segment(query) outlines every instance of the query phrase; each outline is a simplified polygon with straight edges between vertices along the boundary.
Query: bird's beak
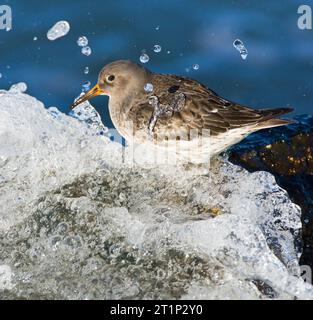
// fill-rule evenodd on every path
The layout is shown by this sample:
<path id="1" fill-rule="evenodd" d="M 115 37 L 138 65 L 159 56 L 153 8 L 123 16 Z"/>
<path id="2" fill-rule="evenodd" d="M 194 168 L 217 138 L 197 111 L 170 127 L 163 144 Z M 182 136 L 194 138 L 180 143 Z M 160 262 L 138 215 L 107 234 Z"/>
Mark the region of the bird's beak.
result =
<path id="1" fill-rule="evenodd" d="M 80 104 L 93 98 L 94 97 L 101 95 L 103 93 L 99 85 L 100 84 L 97 84 L 90 90 L 82 96 L 76 100 L 72 106 L 71 105 L 71 109 L 73 109 Z"/>

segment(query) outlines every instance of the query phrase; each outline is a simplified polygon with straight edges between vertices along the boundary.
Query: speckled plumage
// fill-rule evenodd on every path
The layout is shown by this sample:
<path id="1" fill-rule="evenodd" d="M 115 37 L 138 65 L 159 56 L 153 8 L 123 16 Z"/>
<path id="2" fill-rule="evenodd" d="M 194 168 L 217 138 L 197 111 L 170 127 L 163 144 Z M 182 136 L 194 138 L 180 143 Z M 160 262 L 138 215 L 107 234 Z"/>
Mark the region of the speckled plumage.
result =
<path id="1" fill-rule="evenodd" d="M 293 110 L 289 108 L 267 109 L 256 110 L 234 103 L 222 98 L 214 92 L 195 80 L 170 74 L 157 74 L 129 61 L 115 61 L 103 68 L 99 76 L 97 94 L 91 95 L 106 94 L 110 97 L 109 105 L 110 115 L 117 130 L 128 140 L 132 140 L 137 143 L 145 143 L 149 141 L 155 145 L 162 146 L 170 140 L 181 140 L 187 142 L 193 140 L 192 132 L 197 131 L 199 136 L 203 135 L 204 130 L 210 134 L 211 151 L 205 150 L 212 156 L 224 150 L 233 144 L 238 142 L 250 133 L 258 130 L 287 124 L 292 121 L 277 119 L 275 118 Z M 160 112 L 149 135 L 149 125 L 155 111 L 155 104 L 151 103 L 151 97 L 156 97 L 159 103 L 159 108 L 168 108 L 167 112 Z M 184 95 L 184 100 L 177 109 L 173 108 L 178 95 Z M 146 92 L 143 87 L 150 82 L 153 86 L 153 92 Z M 90 93 L 78 100 L 74 106 L 90 98 Z M 112 83 L 108 82 L 108 75 L 114 75 L 115 79 Z"/>

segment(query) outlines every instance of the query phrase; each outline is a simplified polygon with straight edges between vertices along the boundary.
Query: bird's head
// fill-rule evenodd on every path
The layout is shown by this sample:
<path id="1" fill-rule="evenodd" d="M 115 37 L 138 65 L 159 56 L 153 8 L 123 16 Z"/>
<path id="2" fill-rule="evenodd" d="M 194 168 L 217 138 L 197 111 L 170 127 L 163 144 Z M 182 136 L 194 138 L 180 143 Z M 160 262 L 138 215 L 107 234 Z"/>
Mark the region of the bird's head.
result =
<path id="1" fill-rule="evenodd" d="M 127 60 L 119 60 L 106 65 L 101 71 L 99 75 L 97 84 L 90 90 L 75 101 L 75 102 L 71 107 L 72 109 L 83 102 L 99 95 L 106 95 L 115 100 L 123 101 L 138 92 L 138 90 L 144 90 L 144 85 L 149 81 L 151 73 L 148 70 L 137 64 Z"/>

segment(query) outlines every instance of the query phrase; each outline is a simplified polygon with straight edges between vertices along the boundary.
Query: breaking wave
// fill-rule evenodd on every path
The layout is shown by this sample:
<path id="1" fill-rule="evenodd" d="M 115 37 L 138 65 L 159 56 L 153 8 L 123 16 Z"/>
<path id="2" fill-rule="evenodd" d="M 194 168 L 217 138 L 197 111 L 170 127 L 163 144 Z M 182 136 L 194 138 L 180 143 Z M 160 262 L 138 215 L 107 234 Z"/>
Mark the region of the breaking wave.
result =
<path id="1" fill-rule="evenodd" d="M 290 200 L 286 191 L 279 187 L 270 173 L 264 172 L 250 173 L 222 158 L 211 165 L 211 169 L 192 166 L 183 166 L 144 168 L 122 161 L 122 156 L 128 149 L 110 140 L 95 110 L 88 104 L 79 112 L 84 118 L 68 116 L 55 108 L 46 109 L 42 103 L 23 92 L 26 88 L 19 85 L 8 91 L 0 91 L 0 299 L 55 299 L 269 299 L 313 299 L 313 288 L 301 279 L 298 263 L 299 253 L 300 208 Z"/>

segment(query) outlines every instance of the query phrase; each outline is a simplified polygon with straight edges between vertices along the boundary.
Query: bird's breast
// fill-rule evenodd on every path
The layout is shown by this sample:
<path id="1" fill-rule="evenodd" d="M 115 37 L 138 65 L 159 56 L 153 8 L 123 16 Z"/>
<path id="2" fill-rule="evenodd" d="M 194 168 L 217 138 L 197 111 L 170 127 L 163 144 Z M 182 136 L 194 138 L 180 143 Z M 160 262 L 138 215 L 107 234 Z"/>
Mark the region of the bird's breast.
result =
<path id="1" fill-rule="evenodd" d="M 118 133 L 129 142 L 134 138 L 135 127 L 136 123 L 132 117 L 130 117 L 130 113 L 124 108 L 119 104 L 114 102 L 115 101 L 110 101 L 109 104 L 109 110 L 111 119 L 114 126 Z"/>

